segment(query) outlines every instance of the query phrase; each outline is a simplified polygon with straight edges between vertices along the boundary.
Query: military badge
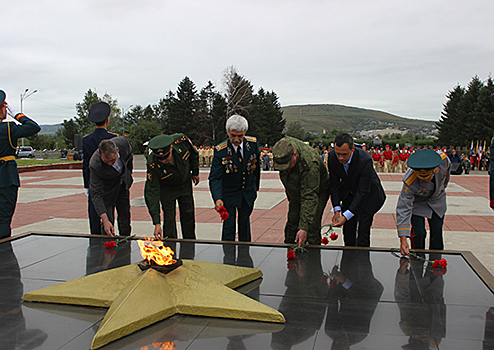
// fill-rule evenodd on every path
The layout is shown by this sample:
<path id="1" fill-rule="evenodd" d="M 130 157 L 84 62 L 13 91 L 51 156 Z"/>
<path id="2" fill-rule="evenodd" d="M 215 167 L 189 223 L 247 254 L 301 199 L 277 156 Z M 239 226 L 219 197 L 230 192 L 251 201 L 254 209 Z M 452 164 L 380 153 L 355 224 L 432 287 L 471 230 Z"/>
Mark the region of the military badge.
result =
<path id="1" fill-rule="evenodd" d="M 257 163 L 256 155 L 254 154 L 252 154 L 249 159 L 249 160 L 246 165 L 246 168 L 247 172 L 249 175 L 255 173 L 257 165 L 256 163 Z"/>
<path id="2" fill-rule="evenodd" d="M 222 165 L 223 165 L 225 169 L 225 173 L 229 174 L 230 173 L 234 171 L 234 165 L 232 159 L 232 157 L 223 157 L 222 160 Z"/>

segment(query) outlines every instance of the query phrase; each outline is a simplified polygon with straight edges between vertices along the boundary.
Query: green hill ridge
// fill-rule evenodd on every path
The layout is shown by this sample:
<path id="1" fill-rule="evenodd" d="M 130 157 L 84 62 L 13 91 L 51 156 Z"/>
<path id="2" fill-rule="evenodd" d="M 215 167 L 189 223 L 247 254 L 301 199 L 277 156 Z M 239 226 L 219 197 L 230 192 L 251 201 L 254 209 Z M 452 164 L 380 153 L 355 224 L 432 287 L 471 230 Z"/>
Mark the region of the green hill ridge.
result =
<path id="1" fill-rule="evenodd" d="M 426 130 L 435 129 L 435 122 L 433 121 L 406 118 L 398 116 L 385 112 L 361 108 L 329 104 L 310 104 L 308 105 L 298 105 L 282 107 L 283 115 L 287 123 L 299 121 L 302 127 L 307 131 L 321 133 L 323 130 L 330 131 L 334 129 L 350 131 L 370 130 L 374 130 L 390 128 L 404 130 L 409 130 L 413 132 L 428 131 Z"/>

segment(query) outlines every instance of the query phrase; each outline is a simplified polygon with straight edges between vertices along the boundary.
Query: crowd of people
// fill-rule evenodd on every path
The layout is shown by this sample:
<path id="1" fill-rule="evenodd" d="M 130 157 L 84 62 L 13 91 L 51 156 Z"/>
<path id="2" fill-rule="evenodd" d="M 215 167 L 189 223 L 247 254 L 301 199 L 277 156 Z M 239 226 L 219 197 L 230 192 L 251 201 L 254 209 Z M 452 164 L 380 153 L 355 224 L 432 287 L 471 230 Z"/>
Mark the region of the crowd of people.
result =
<path id="1" fill-rule="evenodd" d="M 384 149 L 356 144 L 352 136 L 345 133 L 339 134 L 329 148 L 322 150 L 292 137 L 285 136 L 271 148 L 260 149 L 256 138 L 246 135 L 249 127 L 247 119 L 239 115 L 228 117 L 226 124 L 227 139 L 213 147 L 196 147 L 185 134 L 159 135 L 148 142 L 146 182 L 144 192 L 145 201 L 154 226 L 155 239 L 177 238 L 175 211 L 178 202 L 183 239 L 195 239 L 195 213 L 192 186 L 199 184 L 199 166 L 210 167 L 208 182 L 215 209 L 223 220 L 221 240 L 226 241 L 251 241 L 250 219 L 260 186 L 260 169 L 278 171 L 289 202 L 287 220 L 284 231 L 285 243 L 308 244 L 321 244 L 321 226 L 323 211 L 330 200 L 333 208 L 332 226 L 342 227 L 345 246 L 369 247 L 371 230 L 374 216 L 384 204 L 386 197 L 378 172 L 391 173 L 404 172 L 402 188 L 396 209 L 397 229 L 402 254 L 409 254 L 409 242 L 413 248 L 425 248 L 425 218 L 429 221 L 431 248 L 443 249 L 442 228 L 446 211 L 446 189 L 453 164 L 459 164 L 466 169 L 486 167 L 487 151 L 475 161 L 475 155 L 466 156 L 468 149 L 394 149 L 387 144 Z M 131 211 L 129 190 L 133 182 L 133 161 L 132 146 L 127 137 L 107 131 L 111 108 L 106 102 L 97 102 L 89 111 L 88 119 L 96 125 L 94 132 L 83 138 L 83 175 L 88 203 L 88 213 L 91 234 L 115 235 L 115 219 L 118 219 L 118 234 L 128 236 L 131 232 Z M 19 185 L 18 174 L 13 155 L 18 138 L 28 136 L 39 131 L 39 126 L 24 114 L 14 111 L 5 101 L 5 93 L 0 91 L 0 117 L 3 121 L 10 114 L 19 124 L 9 122 L 0 124 L 0 137 L 8 147 L 0 149 L 1 199 L 3 209 L 0 219 L 0 237 L 10 237 L 10 227 Z"/>

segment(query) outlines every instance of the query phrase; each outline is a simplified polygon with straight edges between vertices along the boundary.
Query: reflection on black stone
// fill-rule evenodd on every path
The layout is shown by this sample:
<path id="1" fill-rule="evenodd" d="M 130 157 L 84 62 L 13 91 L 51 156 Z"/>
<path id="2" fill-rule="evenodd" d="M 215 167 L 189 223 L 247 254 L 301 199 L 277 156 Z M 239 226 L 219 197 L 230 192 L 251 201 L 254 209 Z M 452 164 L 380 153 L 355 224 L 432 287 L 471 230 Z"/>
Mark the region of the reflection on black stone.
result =
<path id="1" fill-rule="evenodd" d="M 122 242 L 117 244 L 119 245 L 112 249 L 106 249 L 103 244 L 109 240 L 98 238 L 89 238 L 89 245 L 86 258 L 86 275 L 92 274 L 106 270 L 118 267 L 129 265 L 131 260 L 131 242 Z"/>
<path id="2" fill-rule="evenodd" d="M 446 308 L 443 297 L 444 283 L 442 274 L 445 270 L 437 270 L 431 268 L 432 263 L 416 259 L 409 260 L 405 258 L 401 258 L 399 268 L 396 275 L 395 288 L 395 299 L 398 304 L 400 311 L 400 327 L 405 335 L 409 336 L 408 343 L 401 348 L 413 350 L 434 349 L 438 348 L 441 341 L 445 336 L 446 330 Z M 431 254 L 429 258 L 433 261 L 442 258 L 437 254 Z"/>
<path id="3" fill-rule="evenodd" d="M 309 251 L 298 255 L 297 259 L 288 261 L 288 270 L 285 281 L 286 290 L 280 305 L 279 310 L 285 317 L 287 322 L 283 331 L 272 334 L 271 347 L 276 350 L 287 349 L 291 349 L 294 345 L 299 344 L 305 341 L 315 334 L 316 330 L 320 329 L 325 315 L 325 305 L 321 302 L 326 297 L 328 288 L 326 281 L 323 278 L 324 276 L 321 264 L 321 251 L 318 249 L 309 249 Z"/>
<path id="4" fill-rule="evenodd" d="M 246 245 L 225 244 L 223 247 L 224 254 L 223 263 L 236 266 L 253 268 L 254 264 L 252 259 L 250 255 L 250 247 Z M 231 350 L 240 349 L 238 350 L 247 349 L 243 341 L 243 340 L 250 336 L 235 336 L 231 337 L 227 337 L 229 341 L 226 348 L 227 350 Z M 255 300 L 259 301 L 259 287 L 258 285 L 250 292 L 250 296 Z"/>
<path id="5" fill-rule="evenodd" d="M 23 294 L 23 285 L 21 281 L 20 270 L 17 259 L 12 249 L 11 242 L 0 244 L 0 255 L 1 259 L 0 268 L 0 349 L 5 350 L 28 349 L 35 349 L 44 343 L 47 338 L 47 334 L 39 329 L 26 329 L 25 321 L 21 307 L 21 298 Z"/>
<path id="6" fill-rule="evenodd" d="M 254 264 L 252 259 L 250 255 L 250 246 L 244 245 L 225 244 L 223 247 L 224 254 L 223 263 L 225 264 L 237 266 L 253 268 Z"/>
<path id="7" fill-rule="evenodd" d="M 334 340 L 330 349 L 349 349 L 351 345 L 357 344 L 367 337 L 370 327 L 371 321 L 384 289 L 383 285 L 374 277 L 368 251 L 344 250 L 342 254 L 341 267 L 337 266 L 333 267 L 331 275 L 337 283 L 329 289 L 328 296 L 328 312 L 325 327 L 325 331 L 328 336 Z"/>
<path id="8" fill-rule="evenodd" d="M 494 348 L 494 307 L 491 307 L 486 313 L 485 325 L 484 336 L 483 346 L 483 350 L 493 350 Z"/>

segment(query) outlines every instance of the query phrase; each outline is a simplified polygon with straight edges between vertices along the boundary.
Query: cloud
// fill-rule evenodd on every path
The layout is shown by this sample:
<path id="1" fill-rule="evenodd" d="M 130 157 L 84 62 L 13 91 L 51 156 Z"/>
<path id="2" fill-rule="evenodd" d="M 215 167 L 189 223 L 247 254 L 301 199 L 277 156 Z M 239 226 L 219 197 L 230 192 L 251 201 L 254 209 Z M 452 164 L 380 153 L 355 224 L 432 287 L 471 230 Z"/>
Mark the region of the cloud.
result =
<path id="1" fill-rule="evenodd" d="M 475 74 L 486 80 L 491 71 L 494 43 L 492 29 L 493 2 L 484 0 L 474 2 L 454 1 L 336 1 L 186 1 L 60 1 L 40 2 L 32 0 L 20 0 L 3 4 L 5 34 L 0 39 L 1 81 L 12 105 L 18 108 L 20 93 L 27 89 L 39 91 L 24 102 L 25 112 L 42 124 L 57 123 L 74 116 L 76 103 L 81 101 L 89 87 L 101 94 L 107 92 L 119 101 L 121 106 L 154 104 L 170 90 L 174 91 L 182 78 L 188 75 L 200 89 L 210 80 L 221 89 L 222 72 L 232 64 L 257 88 L 261 87 L 277 92 L 282 105 L 317 103 L 334 103 L 382 110 L 405 117 L 429 119 L 438 119 L 447 93 L 458 83 L 465 87 Z"/>

